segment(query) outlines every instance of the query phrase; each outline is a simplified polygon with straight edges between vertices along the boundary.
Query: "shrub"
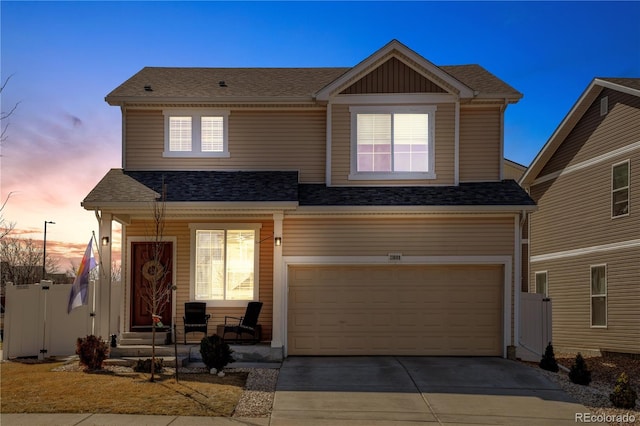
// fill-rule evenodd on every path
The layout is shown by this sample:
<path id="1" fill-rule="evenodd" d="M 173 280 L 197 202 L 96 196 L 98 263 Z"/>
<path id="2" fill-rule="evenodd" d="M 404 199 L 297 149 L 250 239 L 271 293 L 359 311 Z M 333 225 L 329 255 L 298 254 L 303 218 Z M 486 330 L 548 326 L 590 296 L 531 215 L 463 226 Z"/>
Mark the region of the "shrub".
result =
<path id="1" fill-rule="evenodd" d="M 616 381 L 615 387 L 613 393 L 610 394 L 610 400 L 614 406 L 618 408 L 631 409 L 635 407 L 637 396 L 637 394 L 631 386 L 628 375 L 624 372 L 622 372 Z"/>
<path id="2" fill-rule="evenodd" d="M 579 352 L 576 357 L 575 361 L 570 370 L 569 375 L 570 380 L 574 383 L 577 384 L 588 386 L 591 381 L 591 373 L 587 366 L 586 362 Z"/>
<path id="3" fill-rule="evenodd" d="M 136 372 L 151 373 L 151 369 L 152 359 L 138 359 L 133 369 Z M 159 373 L 163 371 L 163 358 L 156 358 L 154 366 L 154 372 Z"/>
<path id="4" fill-rule="evenodd" d="M 97 337 L 94 335 L 89 335 L 84 338 L 78 338 L 76 346 L 76 354 L 79 355 L 79 361 L 81 365 L 84 365 L 86 370 L 93 371 L 102 369 L 104 360 L 108 358 L 109 348 L 107 344 L 103 341 L 101 337 Z"/>
<path id="5" fill-rule="evenodd" d="M 216 334 L 208 337 L 205 337 L 201 340 L 200 351 L 204 364 L 210 369 L 214 368 L 220 372 L 226 365 L 235 361 L 231 354 L 233 352 L 226 342 Z"/>
<path id="6" fill-rule="evenodd" d="M 559 371 L 559 367 L 556 360 L 552 344 L 550 341 L 545 350 L 545 352 L 539 364 L 540 368 L 548 371 L 557 372 Z"/>

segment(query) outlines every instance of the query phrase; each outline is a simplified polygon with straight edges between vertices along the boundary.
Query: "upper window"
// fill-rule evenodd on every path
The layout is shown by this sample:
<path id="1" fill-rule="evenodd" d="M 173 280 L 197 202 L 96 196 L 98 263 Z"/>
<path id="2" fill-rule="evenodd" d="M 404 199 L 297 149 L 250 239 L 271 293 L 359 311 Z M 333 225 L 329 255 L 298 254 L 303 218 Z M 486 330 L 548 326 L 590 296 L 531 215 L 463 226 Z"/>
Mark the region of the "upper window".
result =
<path id="1" fill-rule="evenodd" d="M 606 265 L 591 266 L 591 327 L 598 327 L 607 326 L 607 288 Z"/>
<path id="2" fill-rule="evenodd" d="M 165 145 L 164 156 L 169 157 L 228 157 L 228 111 L 198 110 L 165 110 Z"/>
<path id="3" fill-rule="evenodd" d="M 259 233 L 259 225 L 254 226 L 245 224 L 205 224 L 203 225 L 192 225 L 192 261 L 193 279 L 192 294 L 194 299 L 198 301 L 220 302 L 229 301 L 249 301 L 257 299 L 258 253 L 257 237 Z"/>
<path id="4" fill-rule="evenodd" d="M 622 163 L 614 165 L 612 169 L 612 217 L 624 216 L 629 214 L 629 160 Z"/>
<path id="5" fill-rule="evenodd" d="M 535 274 L 536 286 L 535 291 L 539 294 L 543 294 L 544 296 L 548 296 L 548 277 L 547 272 L 536 272 Z"/>
<path id="6" fill-rule="evenodd" d="M 351 132 L 352 144 L 351 179 L 435 179 L 434 166 L 434 147 L 433 132 L 436 107 L 384 107 L 377 106 L 373 107 L 351 107 Z"/>

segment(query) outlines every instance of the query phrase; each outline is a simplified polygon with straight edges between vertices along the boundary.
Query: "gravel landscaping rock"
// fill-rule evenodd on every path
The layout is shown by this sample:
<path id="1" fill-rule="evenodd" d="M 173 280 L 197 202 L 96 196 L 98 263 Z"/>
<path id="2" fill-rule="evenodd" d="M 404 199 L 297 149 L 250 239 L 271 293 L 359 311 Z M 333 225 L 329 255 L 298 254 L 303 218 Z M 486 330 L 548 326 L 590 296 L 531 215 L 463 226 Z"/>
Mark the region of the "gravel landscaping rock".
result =
<path id="1" fill-rule="evenodd" d="M 527 363 L 555 383 L 578 402 L 586 407 L 588 415 L 599 417 L 611 421 L 605 421 L 606 424 L 625 426 L 629 425 L 640 426 L 640 401 L 636 401 L 636 407 L 632 409 L 623 409 L 615 408 L 610 401 L 609 396 L 613 391 L 616 379 L 622 371 L 626 371 L 631 380 L 632 387 L 640 394 L 640 360 L 618 355 L 603 357 L 597 356 L 585 357 L 587 365 L 592 374 L 593 380 L 589 386 L 578 385 L 571 382 L 567 373 L 575 359 L 575 354 L 560 354 L 555 357 L 562 369 L 557 373 L 546 371 L 531 363 Z M 634 421 L 616 421 L 627 418 Z"/>

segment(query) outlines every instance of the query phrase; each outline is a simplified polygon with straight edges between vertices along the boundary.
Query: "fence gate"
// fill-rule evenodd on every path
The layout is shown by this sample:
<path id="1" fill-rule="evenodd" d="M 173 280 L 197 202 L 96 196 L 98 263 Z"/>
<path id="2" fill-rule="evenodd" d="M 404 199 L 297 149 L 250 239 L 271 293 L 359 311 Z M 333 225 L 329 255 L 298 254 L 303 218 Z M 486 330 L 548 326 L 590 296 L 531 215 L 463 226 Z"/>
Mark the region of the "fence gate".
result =
<path id="1" fill-rule="evenodd" d="M 548 343 L 552 341 L 552 303 L 550 299 L 541 294 L 533 293 L 520 293 L 520 336 L 517 356 L 522 359 L 528 361 L 539 361 L 543 354 Z"/>
<path id="2" fill-rule="evenodd" d="M 94 304 L 94 292 L 95 286 L 93 282 L 89 283 L 88 305 L 84 305 L 75 309 L 68 314 L 67 309 L 71 284 L 54 284 L 50 281 L 44 280 L 38 284 L 24 285 L 13 285 L 7 284 L 6 289 L 3 346 L 3 360 L 19 357 L 37 357 L 41 359 L 54 356 L 67 356 L 75 354 L 76 341 L 78 337 L 84 337 L 93 333 L 94 319 L 92 315 Z"/>

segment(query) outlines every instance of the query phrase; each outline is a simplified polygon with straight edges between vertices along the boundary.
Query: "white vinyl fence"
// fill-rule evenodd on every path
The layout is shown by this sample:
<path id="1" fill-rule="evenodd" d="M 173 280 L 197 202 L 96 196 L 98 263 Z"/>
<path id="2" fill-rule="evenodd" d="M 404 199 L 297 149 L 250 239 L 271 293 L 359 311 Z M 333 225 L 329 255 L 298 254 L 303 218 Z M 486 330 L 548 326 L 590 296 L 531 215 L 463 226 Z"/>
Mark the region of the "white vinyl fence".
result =
<path id="1" fill-rule="evenodd" d="M 533 293 L 520 293 L 520 340 L 517 352 L 517 356 L 522 359 L 528 361 L 540 361 L 548 343 L 552 342 L 552 303 L 550 299 L 541 294 Z"/>
<path id="2" fill-rule="evenodd" d="M 77 338 L 93 334 L 94 318 L 91 314 L 93 310 L 94 292 L 95 285 L 92 281 L 89 286 L 88 304 L 75 309 L 68 314 L 67 309 L 71 284 L 54 284 L 50 281 L 43 280 L 39 284 L 23 285 L 18 286 L 7 283 L 6 292 L 4 326 L 3 359 L 22 357 L 37 357 L 41 359 L 58 356 L 74 355 Z M 106 339 L 110 336 L 102 336 Z"/>

